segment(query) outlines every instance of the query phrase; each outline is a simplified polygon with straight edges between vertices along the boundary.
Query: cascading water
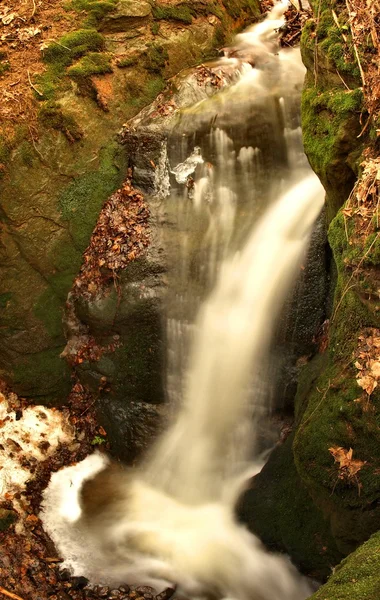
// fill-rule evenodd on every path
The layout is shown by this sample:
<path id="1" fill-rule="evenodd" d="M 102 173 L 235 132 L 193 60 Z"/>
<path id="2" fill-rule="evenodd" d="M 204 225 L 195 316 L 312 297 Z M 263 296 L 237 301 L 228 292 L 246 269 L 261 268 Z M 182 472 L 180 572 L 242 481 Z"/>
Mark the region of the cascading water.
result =
<path id="1" fill-rule="evenodd" d="M 258 540 L 235 521 L 234 507 L 252 457 L 257 429 L 255 410 L 261 376 L 276 319 L 294 280 L 308 242 L 310 231 L 322 205 L 323 193 L 317 178 L 309 172 L 303 153 L 293 101 L 303 73 L 296 53 L 276 55 L 276 29 L 281 26 L 286 3 L 275 6 L 268 19 L 237 38 L 237 44 L 219 66 L 240 73 L 236 82 L 213 99 L 217 107 L 210 112 L 207 100 L 192 108 L 192 114 L 184 116 L 168 147 L 172 178 L 180 185 L 186 184 L 185 198 L 177 189 L 167 201 L 166 210 L 176 210 L 185 232 L 177 270 L 176 289 L 169 304 L 169 395 L 178 405 L 173 423 L 138 468 L 114 473 L 107 468 L 107 459 L 97 454 L 53 475 L 44 497 L 42 520 L 69 568 L 95 582 L 114 584 L 126 582 L 152 583 L 156 588 L 176 584 L 188 595 L 196 597 L 212 595 L 247 600 L 304 600 L 311 591 L 285 558 L 267 553 Z M 196 275 L 196 293 L 188 294 L 189 275 L 194 267 L 191 253 L 200 253 L 203 258 Z M 235 135 L 247 104 L 247 93 L 254 95 L 248 102 L 247 128 L 241 141 Z M 187 218 L 190 211 L 200 227 L 195 237 L 190 236 Z M 169 189 L 164 157 L 158 187 Z M 190 135 L 188 129 L 195 113 L 199 116 L 197 127 Z M 239 113 L 231 120 L 230 106 Z M 191 318 L 201 302 L 195 323 Z M 173 147 L 179 160 L 173 162 Z M 78 493 L 83 484 L 82 501 Z"/>

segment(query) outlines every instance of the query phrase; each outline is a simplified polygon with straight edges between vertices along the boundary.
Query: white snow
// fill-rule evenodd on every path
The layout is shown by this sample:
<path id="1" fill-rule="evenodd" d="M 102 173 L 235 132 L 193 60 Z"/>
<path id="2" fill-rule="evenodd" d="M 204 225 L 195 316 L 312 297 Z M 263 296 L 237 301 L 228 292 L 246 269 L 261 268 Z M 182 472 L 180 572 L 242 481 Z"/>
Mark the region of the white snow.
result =
<path id="1" fill-rule="evenodd" d="M 11 407 L 7 398 L 0 392 L 0 496 L 7 494 L 13 494 L 24 489 L 27 481 L 34 478 L 27 466 L 23 466 L 24 460 L 33 459 L 41 462 L 54 453 L 60 443 L 71 443 L 73 439 L 73 433 L 65 414 L 57 409 L 43 406 L 32 406 L 23 410 L 21 418 L 17 421 L 16 413 Z"/>

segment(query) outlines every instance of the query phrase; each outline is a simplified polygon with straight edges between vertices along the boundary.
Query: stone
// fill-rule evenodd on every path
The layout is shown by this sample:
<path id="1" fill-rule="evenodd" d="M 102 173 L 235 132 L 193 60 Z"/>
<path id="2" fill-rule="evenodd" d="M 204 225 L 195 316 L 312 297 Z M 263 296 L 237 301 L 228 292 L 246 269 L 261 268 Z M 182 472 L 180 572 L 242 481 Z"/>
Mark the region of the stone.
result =
<path id="1" fill-rule="evenodd" d="M 137 0 L 120 0 L 116 6 L 115 10 L 107 14 L 101 23 L 100 30 L 104 32 L 121 32 L 133 29 L 149 19 L 151 15 L 151 6 L 148 2 Z"/>
<path id="2" fill-rule="evenodd" d="M 11 510 L 5 509 L 0 509 L 0 531 L 4 531 L 13 523 L 17 520 L 17 516 L 15 512 Z"/>

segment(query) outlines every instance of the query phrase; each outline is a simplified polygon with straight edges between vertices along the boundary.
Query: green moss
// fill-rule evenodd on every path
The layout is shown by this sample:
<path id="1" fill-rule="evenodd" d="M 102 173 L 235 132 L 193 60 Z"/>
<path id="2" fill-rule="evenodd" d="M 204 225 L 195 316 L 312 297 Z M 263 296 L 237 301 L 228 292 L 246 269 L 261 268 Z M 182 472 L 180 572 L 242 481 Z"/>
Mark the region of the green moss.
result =
<path id="1" fill-rule="evenodd" d="M 122 68 L 126 68 L 134 66 L 138 63 L 138 58 L 136 57 L 124 57 L 126 58 L 119 59 L 116 64 L 117 64 L 117 67 Z"/>
<path id="2" fill-rule="evenodd" d="M 11 65 L 10 64 L 8 61 L 0 61 L 0 76 L 4 75 L 7 72 L 11 69 Z"/>
<path id="3" fill-rule="evenodd" d="M 47 71 L 36 77 L 36 86 L 39 93 L 36 92 L 36 98 L 41 101 L 54 99 L 59 91 L 63 91 L 70 86 L 69 81 L 65 77 L 67 68 L 79 59 L 89 53 L 99 52 L 104 49 L 105 41 L 103 36 L 93 29 L 81 29 L 65 35 L 58 40 L 50 44 L 44 51 L 43 57 L 47 67 Z"/>
<path id="4" fill-rule="evenodd" d="M 337 503 L 341 509 L 363 508 L 375 502 L 380 492 L 380 483 L 375 475 L 380 466 L 378 431 L 380 424 L 380 417 L 374 411 L 366 411 L 362 404 L 355 401 L 361 394 L 361 390 L 357 384 L 354 370 L 349 366 L 344 367 L 337 363 L 329 364 L 309 394 L 306 408 L 303 412 L 296 432 L 293 448 L 297 469 L 302 479 L 319 499 Z M 354 449 L 354 457 L 366 462 L 357 477 L 350 482 L 338 478 L 338 468 L 328 449 L 337 446 Z M 378 399 L 374 396 L 371 402 L 378 406 Z M 358 488 L 358 482 L 362 482 L 362 490 Z"/>
<path id="5" fill-rule="evenodd" d="M 24 165 L 28 167 L 32 167 L 36 159 L 36 153 L 31 143 L 25 140 L 18 146 L 18 151 L 20 155 L 22 161 Z"/>
<path id="6" fill-rule="evenodd" d="M 361 291 L 365 292 L 367 287 L 365 273 L 363 274 L 361 279 L 352 276 L 352 265 L 361 263 L 362 269 L 366 266 L 378 266 L 380 258 L 379 244 L 373 244 L 377 234 L 368 235 L 363 246 L 358 239 L 355 244 L 350 245 L 347 238 L 353 226 L 352 222 L 346 223 L 343 213 L 339 212 L 329 226 L 329 242 L 333 252 L 338 274 L 335 295 L 334 319 L 331 337 L 331 349 L 337 359 L 347 360 L 356 346 L 358 332 L 365 327 L 380 327 L 380 317 L 376 311 L 371 311 L 367 304 L 361 299 Z M 373 243 L 372 252 L 367 252 Z M 367 254 L 366 259 L 362 259 Z"/>
<path id="7" fill-rule="evenodd" d="M 91 76 L 107 74 L 112 72 L 111 59 L 110 55 L 106 54 L 91 52 L 83 57 L 83 58 L 74 65 L 68 69 L 68 76 L 76 82 L 81 93 L 86 94 L 93 95 L 95 91 L 91 80 Z"/>
<path id="8" fill-rule="evenodd" d="M 62 325 L 63 311 L 62 302 L 54 290 L 49 285 L 35 303 L 34 310 L 35 315 L 44 325 L 51 338 L 59 338 L 62 342 L 63 336 L 63 329 Z M 70 288 L 66 291 L 68 292 Z"/>
<path id="9" fill-rule="evenodd" d="M 76 250 L 82 253 L 88 244 L 92 231 L 96 223 L 102 204 L 116 188 L 121 185 L 125 171 L 126 158 L 120 146 L 113 142 L 100 151 L 100 167 L 95 171 L 89 172 L 77 178 L 64 190 L 59 199 L 59 203 L 63 218 L 68 221 L 70 230 Z M 121 169 L 117 162 L 121 161 Z"/>
<path id="10" fill-rule="evenodd" d="M 64 349 L 64 344 L 57 347 L 44 350 L 20 359 L 13 371 L 13 388 L 20 394 L 37 399 L 38 396 L 43 396 L 43 403 L 57 405 L 58 400 L 65 400 L 70 389 L 71 383 L 70 376 L 70 372 L 65 360 L 59 356 Z"/>
<path id="11" fill-rule="evenodd" d="M 11 299 L 12 297 L 12 293 L 8 292 L 0 294 L 0 309 L 4 309 L 6 308 L 8 303 Z"/>
<path id="12" fill-rule="evenodd" d="M 143 70 L 134 69 L 131 73 L 126 81 L 126 88 L 127 100 L 133 115 L 138 110 L 149 104 L 151 102 L 165 89 L 165 80 L 160 76 L 156 76 L 150 75 L 147 71 Z"/>
<path id="13" fill-rule="evenodd" d="M 160 30 L 160 24 L 156 22 L 152 22 L 150 26 L 151 31 L 153 35 L 158 35 Z"/>
<path id="14" fill-rule="evenodd" d="M 51 101 L 46 101 L 39 110 L 38 116 L 40 121 L 45 127 L 54 129 L 62 132 L 67 138 L 71 142 L 77 141 L 81 139 L 83 135 L 83 133 L 76 121 L 72 116 L 64 112 L 61 106 L 57 102 Z"/>
<path id="15" fill-rule="evenodd" d="M 155 44 L 151 44 L 147 50 L 145 56 L 144 67 L 151 73 L 160 74 L 164 69 L 169 58 L 166 48 L 161 45 Z"/>
<path id="16" fill-rule="evenodd" d="M 261 15 L 260 3 L 256 0 L 229 0 L 223 3 L 227 12 L 234 20 L 236 20 L 242 17 L 244 13 L 249 15 L 253 17 L 257 17 Z"/>
<path id="17" fill-rule="evenodd" d="M 304 147 L 313 169 L 320 178 L 328 194 L 327 208 L 329 221 L 334 216 L 341 205 L 347 199 L 355 180 L 355 174 L 351 167 L 348 157 L 351 153 L 359 153 L 357 136 L 360 129 L 360 114 L 363 99 L 361 90 L 357 89 L 350 91 L 335 87 L 325 90 L 315 86 L 315 81 L 308 73 L 302 96 L 302 123 Z M 359 155 L 356 160 L 359 164 Z"/>
<path id="18" fill-rule="evenodd" d="M 49 65 L 54 65 L 56 68 L 61 69 L 70 65 L 76 60 L 89 52 L 94 52 L 103 50 L 105 42 L 104 37 L 95 30 L 85 29 L 72 32 L 65 35 L 56 42 L 51 43 L 44 51 L 44 61 Z"/>
<path id="19" fill-rule="evenodd" d="M 262 471 L 254 478 L 250 488 L 244 494 L 240 502 L 239 511 L 240 519 L 247 524 L 252 531 L 259 536 L 270 550 L 286 552 L 299 567 L 317 579 L 326 579 L 334 565 L 341 560 L 342 555 L 338 550 L 330 531 L 329 522 L 314 504 L 299 476 L 295 467 L 292 451 L 292 438 L 288 438 L 286 442 L 273 451 Z"/>
<path id="20" fill-rule="evenodd" d="M 99 25 L 102 19 L 110 12 L 114 10 L 118 0 L 105 0 L 101 1 L 91 0 L 71 0 L 71 2 L 66 5 L 67 9 L 86 13 L 86 18 L 83 24 L 88 27 L 95 28 Z"/>
<path id="21" fill-rule="evenodd" d="M 11 154 L 11 148 L 12 150 L 11 144 L 9 140 L 3 136 L 0 135 L 0 164 L 6 164 L 10 158 Z"/>
<path id="22" fill-rule="evenodd" d="M 310 600 L 378 600 L 380 597 L 380 532 L 375 534 L 339 565 L 327 583 L 323 586 L 312 596 Z"/>
<path id="23" fill-rule="evenodd" d="M 184 4 L 173 6 L 154 4 L 152 7 L 152 13 L 154 18 L 158 20 L 169 20 L 178 21 L 187 24 L 191 24 L 193 19 L 192 11 L 188 5 Z"/>

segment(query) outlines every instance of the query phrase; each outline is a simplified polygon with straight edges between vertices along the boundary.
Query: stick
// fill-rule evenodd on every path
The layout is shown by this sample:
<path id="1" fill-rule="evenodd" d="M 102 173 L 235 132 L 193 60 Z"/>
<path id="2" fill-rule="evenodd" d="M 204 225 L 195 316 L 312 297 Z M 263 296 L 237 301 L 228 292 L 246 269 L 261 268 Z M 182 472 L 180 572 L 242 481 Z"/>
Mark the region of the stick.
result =
<path id="1" fill-rule="evenodd" d="M 2 587 L 0 585 L 0 593 L 14 600 L 24 600 L 21 597 L 13 593 L 8 591 Z"/>
<path id="2" fill-rule="evenodd" d="M 33 84 L 31 80 L 29 70 L 27 70 L 28 80 L 31 87 L 34 90 L 41 96 L 43 96 L 43 93 L 38 90 Z"/>
<path id="3" fill-rule="evenodd" d="M 33 4 L 33 9 L 32 13 L 31 18 L 33 18 L 36 11 L 36 7 L 35 0 L 32 0 Z"/>
<path id="4" fill-rule="evenodd" d="M 350 17 L 351 9 L 349 2 L 349 0 L 346 0 L 346 6 L 348 11 L 350 27 L 352 39 L 353 44 L 356 58 L 361 76 L 363 85 L 364 88 L 366 84 L 364 72 L 361 64 L 358 52 L 357 46 L 355 42 L 354 32 L 353 31 L 351 19 Z"/>

